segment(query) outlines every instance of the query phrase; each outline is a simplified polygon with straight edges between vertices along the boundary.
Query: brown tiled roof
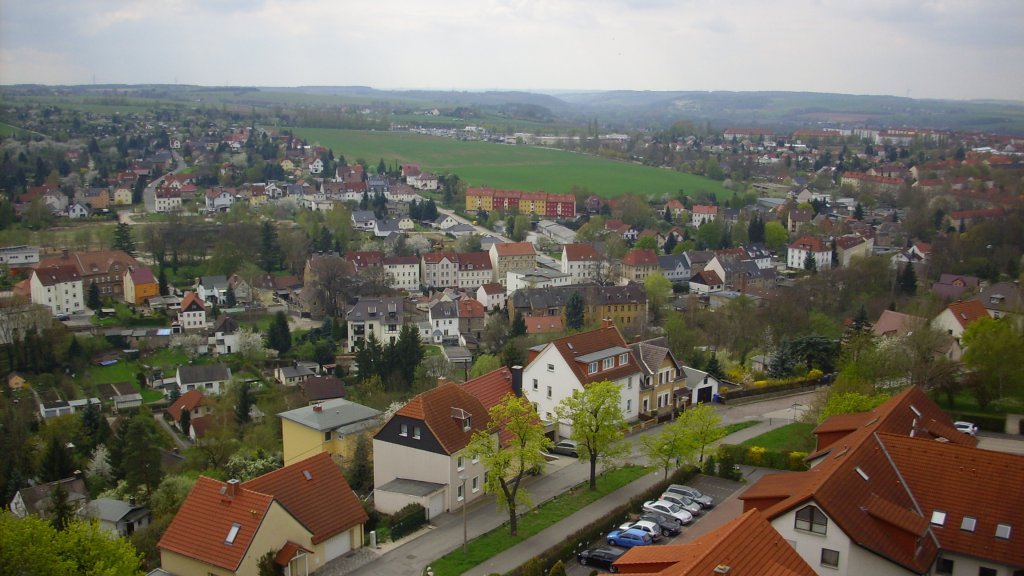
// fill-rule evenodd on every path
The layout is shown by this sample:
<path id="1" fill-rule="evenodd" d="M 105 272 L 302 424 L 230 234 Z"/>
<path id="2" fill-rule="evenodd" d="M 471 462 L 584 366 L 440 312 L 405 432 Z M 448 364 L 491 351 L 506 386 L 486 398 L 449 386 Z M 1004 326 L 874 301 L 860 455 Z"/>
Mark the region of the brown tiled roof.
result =
<path id="1" fill-rule="evenodd" d="M 574 374 L 578 382 L 582 385 L 605 380 L 616 380 L 632 374 L 640 374 L 641 370 L 637 362 L 618 329 L 614 325 L 564 337 L 550 343 L 561 355 Z M 588 374 L 588 366 L 586 362 L 575 360 L 579 357 L 617 347 L 626 349 L 627 361 L 626 365 L 618 365 L 616 357 L 616 364 L 612 369 L 603 370 L 600 360 L 598 364 L 598 371 L 593 374 Z"/>
<path id="2" fill-rule="evenodd" d="M 860 412 L 833 416 L 829 418 L 813 430 L 814 434 L 837 432 L 851 432 L 859 428 L 869 421 L 874 416 L 869 412 Z"/>
<path id="3" fill-rule="evenodd" d="M 107 275 L 113 272 L 113 268 L 115 264 L 119 265 L 119 273 L 127 272 L 129 267 L 139 267 L 138 261 L 123 251 L 117 250 L 107 250 L 109 251 L 71 252 L 66 259 L 63 255 L 49 258 L 41 262 L 40 266 L 61 265 L 69 264 L 74 265 L 80 275 L 86 277 L 96 275 Z"/>
<path id="4" fill-rule="evenodd" d="M 656 252 L 652 249 L 633 249 L 626 254 L 622 261 L 623 264 L 629 266 L 658 266 L 659 264 Z"/>
<path id="5" fill-rule="evenodd" d="M 454 252 L 431 252 L 422 255 L 423 261 L 430 264 L 437 263 L 446 258 L 452 262 L 458 262 L 459 255 Z"/>
<path id="6" fill-rule="evenodd" d="M 692 283 L 702 284 L 709 286 L 722 284 L 724 283 L 715 270 L 705 270 L 693 275 L 690 281 Z"/>
<path id="7" fill-rule="evenodd" d="M 599 257 L 593 244 L 587 243 L 579 243 L 577 244 L 567 244 L 563 246 L 566 255 L 567 261 L 588 261 L 595 260 Z"/>
<path id="8" fill-rule="evenodd" d="M 818 253 L 828 251 L 829 249 L 823 241 L 819 238 L 811 236 L 803 236 L 788 246 L 791 249 L 805 250 Z"/>
<path id="9" fill-rule="evenodd" d="M 226 493 L 229 484 L 211 478 L 200 476 L 157 545 L 158 549 L 165 550 L 234 572 L 245 556 L 273 501 L 272 496 L 237 486 L 234 497 L 228 497 Z M 227 544 L 226 539 L 234 523 L 240 526 L 233 543 Z"/>
<path id="10" fill-rule="evenodd" d="M 270 495 L 312 533 L 312 543 L 317 544 L 353 527 L 365 523 L 368 516 L 338 467 L 325 452 L 261 476 L 242 484 L 243 488 Z"/>
<path id="11" fill-rule="evenodd" d="M 303 391 L 306 400 L 310 402 L 338 398 L 345 398 L 346 392 L 344 382 L 338 378 L 333 376 L 314 376 L 306 378 L 298 385 Z"/>
<path id="12" fill-rule="evenodd" d="M 988 316 L 987 310 L 981 302 L 977 300 L 967 300 L 969 301 L 956 302 L 949 305 L 948 310 L 952 313 L 954 318 L 965 328 L 971 323 L 980 318 Z"/>
<path id="13" fill-rule="evenodd" d="M 512 384 L 512 374 L 508 367 L 504 366 L 500 368 L 461 384 L 464 390 L 479 400 L 487 410 L 500 403 L 507 394 L 513 393 Z"/>
<path id="14" fill-rule="evenodd" d="M 204 395 L 198 390 L 191 390 L 182 395 L 166 409 L 175 422 L 179 421 L 183 410 L 190 412 L 203 403 L 205 399 Z"/>
<path id="15" fill-rule="evenodd" d="M 537 315 L 524 315 L 523 317 L 526 324 L 528 334 L 559 333 L 564 331 L 563 316 Z"/>
<path id="16" fill-rule="evenodd" d="M 190 291 L 185 293 L 181 303 L 180 309 L 187 312 L 192 305 L 196 305 L 200 309 L 205 310 L 205 304 L 196 293 Z"/>
<path id="17" fill-rule="evenodd" d="M 901 336 L 905 335 L 909 332 L 914 330 L 926 323 L 926 319 L 886 309 L 882 313 L 878 320 L 874 325 L 872 329 L 873 333 L 880 336 L 890 334 Z"/>
<path id="18" fill-rule="evenodd" d="M 458 301 L 458 314 L 459 318 L 483 318 L 486 313 L 484 306 L 478 300 L 467 298 L 465 298 Z"/>
<path id="19" fill-rule="evenodd" d="M 500 243 L 494 244 L 496 252 L 499 257 L 504 256 L 512 256 L 535 255 L 536 252 L 532 243 L 526 242 L 519 242 L 517 243 Z"/>
<path id="20" fill-rule="evenodd" d="M 713 576 L 717 567 L 729 567 L 728 575 L 736 576 L 811 576 L 816 573 L 757 510 L 751 510 L 692 542 L 680 545 L 634 547 L 627 552 L 613 564 L 621 573 L 636 573 L 657 574 L 665 576 Z"/>
<path id="21" fill-rule="evenodd" d="M 399 415 L 423 421 L 447 454 L 453 454 L 468 445 L 474 431 L 487 429 L 489 425 L 489 414 L 482 402 L 460 386 L 453 383 L 446 383 L 418 395 L 395 413 Z M 472 417 L 470 430 L 466 431 L 452 416 L 452 408 L 459 408 L 469 413 Z"/>
<path id="22" fill-rule="evenodd" d="M 1024 566 L 1024 462 L 1024 456 L 949 444 L 890 434 L 880 434 L 882 442 L 912 492 L 925 517 L 930 519 L 932 511 L 939 510 L 947 513 L 943 527 L 933 525 L 931 531 L 938 539 L 942 549 L 1018 567 Z M 1010 538 L 995 538 L 996 526 L 1001 523 L 1011 526 Z M 976 524 L 973 532 L 961 528 L 964 517 L 976 518 Z"/>
<path id="23" fill-rule="evenodd" d="M 481 286 L 486 294 L 491 295 L 499 294 L 503 293 L 505 289 L 500 283 L 495 282 L 491 283 L 482 284 Z"/>
<path id="24" fill-rule="evenodd" d="M 53 266 L 41 267 L 35 270 L 35 274 L 38 276 L 40 283 L 44 286 L 54 286 L 58 284 L 82 280 L 81 279 L 75 267 L 70 265 L 62 265 L 58 266 Z"/>
<path id="25" fill-rule="evenodd" d="M 458 270 L 492 270 L 492 264 L 488 252 L 479 251 L 462 253 L 457 254 Z"/>
<path id="26" fill-rule="evenodd" d="M 384 265 L 412 265 L 419 264 L 419 258 L 415 256 L 388 256 L 383 259 Z"/>

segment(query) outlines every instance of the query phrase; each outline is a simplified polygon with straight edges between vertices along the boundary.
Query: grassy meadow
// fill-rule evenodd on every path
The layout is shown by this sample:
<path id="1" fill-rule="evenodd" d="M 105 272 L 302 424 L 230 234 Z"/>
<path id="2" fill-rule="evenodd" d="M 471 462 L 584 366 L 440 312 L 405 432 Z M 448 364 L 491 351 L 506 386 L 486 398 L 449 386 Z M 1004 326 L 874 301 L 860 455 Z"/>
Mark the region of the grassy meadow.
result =
<path id="1" fill-rule="evenodd" d="M 713 192 L 721 199 L 732 195 L 720 182 L 689 174 L 599 158 L 565 151 L 529 146 L 510 146 L 481 142 L 470 142 L 403 132 L 383 132 L 305 128 L 293 128 L 295 134 L 311 142 L 332 148 L 336 156 L 343 155 L 349 163 L 363 158 L 374 168 L 382 157 L 386 163 L 419 163 L 425 170 L 440 174 L 455 173 L 471 186 L 567 193 L 576 185 L 604 197 L 613 197 L 630 192 L 659 197 L 664 194 L 674 194 L 681 190 L 691 195 L 702 191 Z"/>

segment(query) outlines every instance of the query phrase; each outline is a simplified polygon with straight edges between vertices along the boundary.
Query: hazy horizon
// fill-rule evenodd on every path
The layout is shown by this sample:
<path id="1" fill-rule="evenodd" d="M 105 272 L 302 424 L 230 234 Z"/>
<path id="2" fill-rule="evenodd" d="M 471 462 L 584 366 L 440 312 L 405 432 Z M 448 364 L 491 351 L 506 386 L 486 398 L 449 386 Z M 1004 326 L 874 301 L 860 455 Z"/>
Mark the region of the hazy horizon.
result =
<path id="1" fill-rule="evenodd" d="M 528 91 L 548 94 L 624 90 L 643 91 L 802 92 L 909 97 L 917 99 L 1024 101 L 1024 76 L 1014 69 L 1024 60 L 1024 3 L 1001 0 L 880 1 L 784 0 L 769 3 L 746 0 L 720 4 L 701 0 L 483 0 L 448 0 L 436 4 L 403 0 L 352 0 L 342 3 L 307 0 L 135 0 L 83 0 L 72 5 L 56 0 L 0 0 L 0 84 L 88 85 L 93 84 L 149 84 L 283 88 L 311 86 L 365 86 L 385 90 Z"/>

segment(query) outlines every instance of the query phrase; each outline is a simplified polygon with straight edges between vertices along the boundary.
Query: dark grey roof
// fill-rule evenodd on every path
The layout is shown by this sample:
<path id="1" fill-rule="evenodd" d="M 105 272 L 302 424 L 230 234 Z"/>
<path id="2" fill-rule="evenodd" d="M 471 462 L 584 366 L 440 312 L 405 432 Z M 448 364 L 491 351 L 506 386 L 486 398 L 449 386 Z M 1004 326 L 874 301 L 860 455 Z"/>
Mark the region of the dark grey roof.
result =
<path id="1" fill-rule="evenodd" d="M 218 275 L 214 276 L 204 276 L 200 278 L 200 285 L 207 289 L 227 290 L 228 286 L 228 281 L 226 276 L 222 275 Z"/>
<path id="2" fill-rule="evenodd" d="M 349 308 L 346 314 L 347 320 L 360 322 L 367 321 L 385 321 L 401 324 L 403 320 L 403 300 L 399 298 L 361 298 L 356 304 Z"/>
<path id="3" fill-rule="evenodd" d="M 230 370 L 226 365 L 220 364 L 214 364 L 210 365 L 191 365 L 181 366 L 178 368 L 179 384 L 184 384 L 215 381 L 225 381 L 230 379 Z"/>
<path id="4" fill-rule="evenodd" d="M 443 484 L 409 479 L 397 478 L 377 488 L 377 491 L 389 492 L 413 496 L 422 497 L 431 495 L 445 489 L 446 485 Z"/>
<path id="5" fill-rule="evenodd" d="M 282 418 L 322 432 L 362 425 L 369 429 L 380 424 L 383 413 L 378 410 L 340 398 L 325 401 L 320 404 L 322 410 L 316 411 L 314 406 L 305 406 L 277 414 Z"/>
<path id="6" fill-rule="evenodd" d="M 674 270 L 681 265 L 684 269 L 690 269 L 690 264 L 689 257 L 684 253 L 679 254 L 667 255 L 658 255 L 659 267 L 663 270 Z"/>
<path id="7" fill-rule="evenodd" d="M 376 216 L 374 212 L 369 210 L 357 210 L 352 212 L 352 220 L 357 223 L 364 222 L 371 222 L 375 220 Z"/>
<path id="8" fill-rule="evenodd" d="M 458 304 L 453 301 L 449 301 L 439 300 L 431 305 L 429 309 L 430 317 L 431 320 L 446 318 L 458 319 Z"/>
<path id="9" fill-rule="evenodd" d="M 632 282 L 624 286 L 600 286 L 596 284 L 582 284 L 541 288 L 526 288 L 515 291 L 510 298 L 513 307 L 519 309 L 523 308 L 530 309 L 558 308 L 564 306 L 574 292 L 579 292 L 588 305 L 639 303 L 646 303 L 646 297 L 642 285 Z"/>
<path id="10" fill-rule="evenodd" d="M 68 478 L 22 489 L 18 492 L 25 506 L 26 512 L 31 515 L 36 515 L 47 518 L 49 508 L 52 500 L 51 494 L 58 483 L 62 484 L 68 495 L 67 501 L 73 505 L 86 502 L 88 498 L 88 490 L 83 479 L 77 478 Z"/>

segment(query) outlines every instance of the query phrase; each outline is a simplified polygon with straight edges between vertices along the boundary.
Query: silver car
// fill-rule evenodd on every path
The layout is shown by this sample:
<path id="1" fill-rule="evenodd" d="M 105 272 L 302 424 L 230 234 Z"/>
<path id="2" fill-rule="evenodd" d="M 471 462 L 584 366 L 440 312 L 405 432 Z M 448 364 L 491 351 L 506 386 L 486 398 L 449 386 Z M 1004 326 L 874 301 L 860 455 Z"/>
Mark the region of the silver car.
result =
<path id="1" fill-rule="evenodd" d="M 675 493 L 667 492 L 658 497 L 662 500 L 674 503 L 681 508 L 689 512 L 694 516 L 701 514 L 703 510 L 701 505 L 682 495 Z"/>
<path id="2" fill-rule="evenodd" d="M 714 506 L 714 500 L 709 496 L 702 493 L 698 490 L 688 486 L 676 484 L 671 484 L 666 490 L 666 492 L 680 494 L 689 498 L 700 505 L 704 508 L 710 508 Z"/>

